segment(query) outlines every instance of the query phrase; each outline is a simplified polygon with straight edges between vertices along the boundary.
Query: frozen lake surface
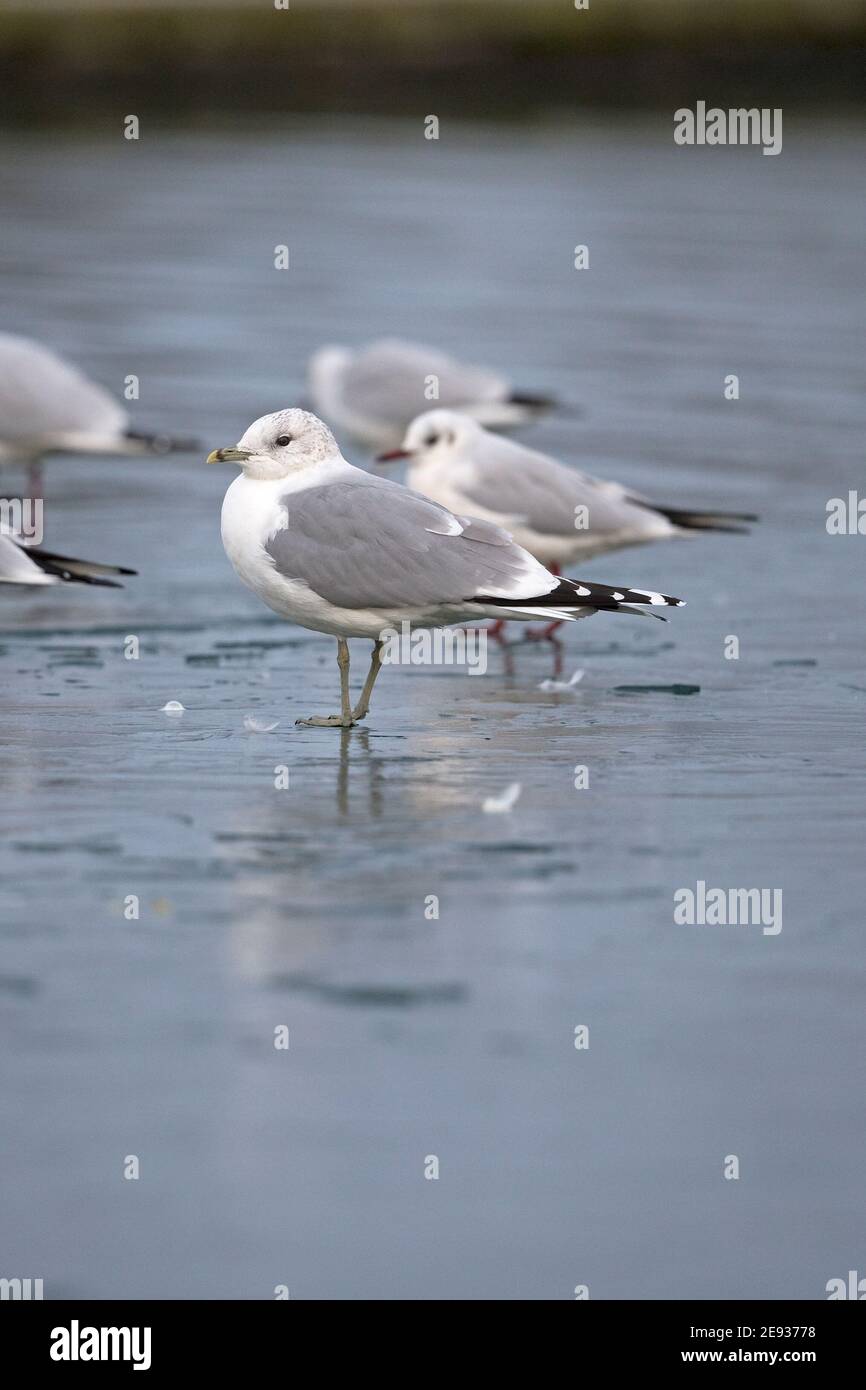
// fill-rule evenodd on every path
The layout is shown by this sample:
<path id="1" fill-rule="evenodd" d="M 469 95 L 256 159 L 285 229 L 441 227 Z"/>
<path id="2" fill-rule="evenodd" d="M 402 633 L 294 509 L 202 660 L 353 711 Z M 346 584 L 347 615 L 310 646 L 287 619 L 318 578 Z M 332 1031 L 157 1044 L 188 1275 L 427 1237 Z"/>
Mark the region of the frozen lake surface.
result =
<path id="1" fill-rule="evenodd" d="M 57 459 L 47 466 L 46 545 L 139 569 L 124 591 L 0 592 L 2 795 L 2 1276 L 43 1277 L 47 1297 L 270 1298 L 281 1283 L 297 1298 L 569 1298 L 584 1283 L 593 1297 L 813 1298 L 863 1260 L 864 714 L 863 538 L 827 536 L 826 501 L 863 485 L 861 130 L 837 123 L 785 130 L 785 153 L 673 147 L 668 123 L 446 127 L 434 145 L 415 124 L 281 121 L 224 134 L 145 129 L 141 140 L 33 132 L 2 146 L 4 327 L 52 342 L 119 394 L 128 373 L 141 377 L 138 425 L 200 435 L 203 454 L 150 462 Z M 219 544 L 219 506 L 231 473 L 201 463 L 261 413 L 299 402 L 307 354 L 324 341 L 360 341 L 389 331 L 460 351 L 583 407 L 581 419 L 547 420 L 525 439 L 658 498 L 760 512 L 754 533 L 623 552 L 583 567 L 588 578 L 665 589 L 689 602 L 667 625 L 601 615 L 566 632 L 563 672 L 587 671 L 571 693 L 543 694 L 551 654 L 526 643 L 476 678 L 447 668 L 384 671 L 367 728 L 350 733 L 294 728 L 295 717 L 337 708 L 333 641 L 283 624 L 240 587 Z M 672 894 L 696 884 L 783 889 L 784 929 L 676 925 Z M 518 780 L 523 794 L 509 815 L 482 815 L 481 802 Z M 700 686 L 695 695 L 615 692 L 639 684 Z M 280 723 L 272 733 L 245 732 L 244 716 Z M 590 270 L 571 268 L 576 243 L 590 246 Z M 740 401 L 723 400 L 725 374 L 740 376 Z M 291 270 L 273 270 L 278 243 L 290 246 Z M 126 1155 L 140 1159 L 139 1181 L 123 1180 Z M 726 1155 L 739 1157 L 740 1180 L 724 1180 Z M 140 659 L 124 659 L 126 636 L 140 637 Z M 426 1156 L 439 1157 L 439 1181 L 424 1180 Z M 726 636 L 739 637 L 740 660 L 724 659 Z M 574 1049 L 576 1026 L 589 1026 L 589 1049 Z M 289 1051 L 273 1047 L 278 1026 L 290 1028 Z"/>

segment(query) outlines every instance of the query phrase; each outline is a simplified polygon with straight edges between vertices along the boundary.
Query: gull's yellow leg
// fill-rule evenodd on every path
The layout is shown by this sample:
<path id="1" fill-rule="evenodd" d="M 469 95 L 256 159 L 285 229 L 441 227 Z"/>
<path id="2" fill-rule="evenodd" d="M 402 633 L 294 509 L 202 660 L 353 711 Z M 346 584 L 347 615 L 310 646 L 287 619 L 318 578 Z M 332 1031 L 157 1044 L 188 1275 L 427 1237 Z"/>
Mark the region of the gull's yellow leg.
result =
<path id="1" fill-rule="evenodd" d="M 341 637 L 338 641 L 338 652 L 337 656 L 341 683 L 341 714 L 329 716 L 312 716 L 306 719 L 296 719 L 296 724 L 309 727 L 328 727 L 349 728 L 356 722 L 352 710 L 349 685 L 349 671 L 350 659 L 347 641 Z M 369 675 L 365 691 L 368 695 L 367 684 L 372 690 L 372 682 Z M 362 693 L 362 704 L 365 697 Z"/>
<path id="2" fill-rule="evenodd" d="M 380 640 L 376 640 L 373 645 L 370 668 L 359 700 L 352 714 L 353 723 L 359 721 L 365 717 L 368 712 L 371 695 L 377 677 L 382 665 L 381 654 L 384 643 Z"/>

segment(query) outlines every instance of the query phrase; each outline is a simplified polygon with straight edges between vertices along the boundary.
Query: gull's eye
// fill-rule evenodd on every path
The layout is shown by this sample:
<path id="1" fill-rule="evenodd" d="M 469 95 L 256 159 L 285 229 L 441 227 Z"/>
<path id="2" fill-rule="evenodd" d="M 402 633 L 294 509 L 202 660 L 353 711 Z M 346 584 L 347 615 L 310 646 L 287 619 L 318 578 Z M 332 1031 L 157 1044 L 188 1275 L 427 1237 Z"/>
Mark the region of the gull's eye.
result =
<path id="1" fill-rule="evenodd" d="M 276 441 L 277 445 L 281 446 L 285 446 L 289 445 L 292 441 L 292 436 L 288 435 L 280 435 Z"/>
<path id="2" fill-rule="evenodd" d="M 431 434 L 426 437 L 425 441 L 424 441 L 426 445 L 431 446 L 435 445 L 438 441 L 439 436 L 435 434 Z"/>

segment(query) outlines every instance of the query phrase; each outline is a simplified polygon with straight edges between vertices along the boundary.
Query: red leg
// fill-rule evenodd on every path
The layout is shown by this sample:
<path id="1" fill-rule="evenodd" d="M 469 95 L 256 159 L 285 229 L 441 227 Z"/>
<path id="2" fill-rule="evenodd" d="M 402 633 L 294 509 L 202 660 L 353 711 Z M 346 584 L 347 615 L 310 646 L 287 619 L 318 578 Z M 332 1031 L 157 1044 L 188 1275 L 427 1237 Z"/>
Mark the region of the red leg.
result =
<path id="1" fill-rule="evenodd" d="M 28 467 L 27 478 L 27 496 L 33 500 L 43 500 L 43 477 L 42 460 L 39 458 L 31 462 Z"/>
<path id="2" fill-rule="evenodd" d="M 494 640 L 501 644 L 506 645 L 504 635 L 507 625 L 506 620 L 500 619 L 495 621 L 487 629 L 488 636 Z"/>

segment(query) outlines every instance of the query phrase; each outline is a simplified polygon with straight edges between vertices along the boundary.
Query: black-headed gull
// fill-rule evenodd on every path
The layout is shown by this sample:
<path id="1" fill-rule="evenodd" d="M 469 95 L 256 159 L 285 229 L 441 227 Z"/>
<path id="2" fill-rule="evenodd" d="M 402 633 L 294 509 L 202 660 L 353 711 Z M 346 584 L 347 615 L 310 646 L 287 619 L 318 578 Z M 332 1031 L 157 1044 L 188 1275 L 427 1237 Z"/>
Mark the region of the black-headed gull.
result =
<path id="1" fill-rule="evenodd" d="M 445 507 L 472 513 L 508 530 L 515 540 L 545 565 L 565 566 L 612 550 L 664 539 L 691 537 L 701 531 L 744 532 L 743 523 L 758 519 L 752 515 L 658 505 L 620 483 L 595 478 L 540 452 L 489 431 L 464 413 L 439 408 L 419 415 L 408 427 L 401 447 L 379 456 L 379 462 L 408 459 L 407 485 Z"/>
<path id="2" fill-rule="evenodd" d="M 464 413 L 439 408 L 419 415 L 407 428 L 401 447 L 379 456 L 379 462 L 408 459 L 407 484 L 415 491 L 457 512 L 468 512 L 504 528 L 541 563 L 556 571 L 606 552 L 648 542 L 685 537 L 708 531 L 743 532 L 743 522 L 757 520 L 753 515 L 657 505 L 622 484 L 592 477 L 522 444 L 490 432 Z M 550 637 L 558 624 L 553 623 L 542 634 Z"/>

